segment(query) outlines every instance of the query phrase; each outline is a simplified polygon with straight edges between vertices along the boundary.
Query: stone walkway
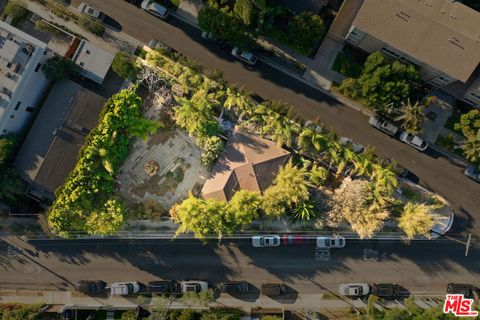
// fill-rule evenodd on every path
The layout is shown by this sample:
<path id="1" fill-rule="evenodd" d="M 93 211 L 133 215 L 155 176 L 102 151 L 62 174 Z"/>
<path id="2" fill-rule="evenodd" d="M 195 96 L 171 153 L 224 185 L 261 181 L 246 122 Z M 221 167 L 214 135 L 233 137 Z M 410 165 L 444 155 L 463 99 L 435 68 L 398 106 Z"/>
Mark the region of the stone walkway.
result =
<path id="1" fill-rule="evenodd" d="M 427 95 L 432 101 L 429 106 L 425 109 L 425 113 L 427 117 L 422 127 L 423 131 L 421 135 L 422 138 L 430 143 L 435 143 L 439 135 L 444 135 L 444 131 L 450 131 L 443 127 L 452 114 L 453 108 L 452 104 L 454 103 L 453 98 L 450 97 L 438 91 L 433 91 L 431 94 Z"/>

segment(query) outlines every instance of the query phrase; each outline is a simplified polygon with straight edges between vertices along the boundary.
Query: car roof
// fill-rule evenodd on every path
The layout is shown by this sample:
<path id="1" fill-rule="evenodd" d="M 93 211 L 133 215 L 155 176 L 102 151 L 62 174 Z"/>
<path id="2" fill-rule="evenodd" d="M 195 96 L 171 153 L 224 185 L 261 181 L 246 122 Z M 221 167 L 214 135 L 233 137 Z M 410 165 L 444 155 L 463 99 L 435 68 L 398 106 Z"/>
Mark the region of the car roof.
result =
<path id="1" fill-rule="evenodd" d="M 165 14 L 167 12 L 167 8 L 155 2 L 153 2 L 149 5 L 149 9 L 152 10 L 153 10 L 161 14 Z"/>

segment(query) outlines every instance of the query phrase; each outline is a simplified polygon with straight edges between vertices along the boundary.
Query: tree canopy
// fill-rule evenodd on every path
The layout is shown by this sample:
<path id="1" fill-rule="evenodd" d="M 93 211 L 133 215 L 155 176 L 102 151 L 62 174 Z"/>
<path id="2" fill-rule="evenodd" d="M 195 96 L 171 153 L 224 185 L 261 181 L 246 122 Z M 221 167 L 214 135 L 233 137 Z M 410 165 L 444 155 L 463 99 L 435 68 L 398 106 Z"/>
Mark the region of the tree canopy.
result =
<path id="1" fill-rule="evenodd" d="M 353 180 L 345 179 L 341 187 L 335 190 L 333 197 L 333 206 L 329 215 L 331 223 L 336 224 L 345 221 L 349 223 L 353 231 L 357 232 L 361 238 L 368 238 L 381 229 L 385 220 L 389 217 L 388 211 L 377 202 L 374 190 L 374 186 L 366 180 L 360 179 Z"/>
<path id="2" fill-rule="evenodd" d="M 77 67 L 73 61 L 60 57 L 56 56 L 49 59 L 42 67 L 42 69 L 47 79 L 51 81 L 58 81 L 63 79 L 77 71 Z"/>
<path id="3" fill-rule="evenodd" d="M 398 225 L 405 233 L 408 238 L 412 238 L 418 235 L 425 236 L 429 238 L 431 235 L 431 231 L 435 223 L 433 217 L 432 212 L 437 206 L 421 203 L 421 204 L 410 202 L 404 206 L 401 216 L 398 220 Z"/>
<path id="4" fill-rule="evenodd" d="M 131 80 L 135 78 L 138 71 L 134 63 L 134 58 L 127 53 L 120 51 L 116 53 L 111 66 L 113 71 L 123 78 Z"/>
<path id="5" fill-rule="evenodd" d="M 385 112 L 389 105 L 396 108 L 409 98 L 414 99 L 417 94 L 419 84 L 421 79 L 418 71 L 415 66 L 409 64 L 405 64 L 397 60 L 391 61 L 378 51 L 371 54 L 367 59 L 363 67 L 361 76 L 357 79 L 348 78 L 343 81 L 339 89 L 344 94 L 354 97 L 361 97 L 367 102 L 369 106 L 380 112 Z"/>

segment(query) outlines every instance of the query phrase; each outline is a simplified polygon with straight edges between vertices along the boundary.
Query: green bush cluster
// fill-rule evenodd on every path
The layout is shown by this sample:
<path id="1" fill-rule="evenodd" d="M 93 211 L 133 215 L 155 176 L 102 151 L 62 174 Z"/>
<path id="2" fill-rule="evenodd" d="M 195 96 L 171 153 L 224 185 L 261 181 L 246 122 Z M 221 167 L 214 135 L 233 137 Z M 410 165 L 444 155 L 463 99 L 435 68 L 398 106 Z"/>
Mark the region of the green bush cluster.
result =
<path id="1" fill-rule="evenodd" d="M 295 15 L 273 1 L 263 0 L 239 0 L 234 2 L 215 0 L 208 0 L 199 13 L 199 24 L 202 29 L 211 32 L 221 38 L 226 40 L 243 49 L 250 49 L 254 46 L 253 38 L 262 35 L 269 36 L 304 55 L 313 55 L 326 32 L 325 24 L 321 17 L 309 12 L 305 12 Z"/>
<path id="2" fill-rule="evenodd" d="M 120 51 L 115 54 L 111 67 L 113 71 L 123 78 L 132 80 L 136 77 L 138 70 L 136 66 L 134 57 L 124 52 Z"/>
<path id="3" fill-rule="evenodd" d="M 40 19 L 35 22 L 35 29 L 40 31 L 49 33 L 54 36 L 58 36 L 62 34 L 62 31 L 51 25 L 43 20 L 40 20 Z"/>
<path id="4" fill-rule="evenodd" d="M 51 81 L 58 81 L 63 79 L 74 73 L 78 71 L 77 67 L 73 61 L 58 56 L 54 56 L 47 61 L 42 67 L 42 71 L 43 71 L 47 79 Z"/>
<path id="5" fill-rule="evenodd" d="M 105 32 L 105 28 L 102 23 L 91 17 L 84 15 L 83 15 L 79 18 L 78 23 L 79 25 L 86 30 L 96 35 L 102 37 Z"/>
<path id="6" fill-rule="evenodd" d="M 18 136 L 9 135 L 0 138 L 0 200 L 8 202 L 14 202 L 19 195 L 23 193 L 24 189 L 24 186 L 17 173 L 15 169 L 11 165 L 18 143 Z"/>
<path id="7" fill-rule="evenodd" d="M 77 232 L 86 232 L 92 234 L 109 234 L 115 232 L 122 224 L 124 217 L 124 208 L 121 202 L 116 198 L 116 184 L 115 177 L 122 162 L 128 154 L 130 144 L 134 136 L 143 135 L 145 130 L 153 130 L 151 125 L 144 125 L 148 120 L 144 119 L 140 109 L 142 101 L 133 88 L 123 90 L 109 99 L 101 113 L 99 123 L 89 134 L 80 152 L 77 163 L 64 184 L 56 190 L 56 199 L 49 210 L 49 224 L 52 230 L 59 235 L 69 237 Z"/>
<path id="8" fill-rule="evenodd" d="M 40 319 L 40 314 L 41 306 L 37 305 L 32 305 L 10 304 L 4 304 L 0 306 L 0 320 L 35 320 Z"/>
<path id="9" fill-rule="evenodd" d="M 167 315 L 166 319 L 171 320 L 240 320 L 240 311 L 235 309 L 211 309 L 204 311 L 198 311 L 190 309 L 183 309 L 181 310 L 170 310 Z"/>
<path id="10" fill-rule="evenodd" d="M 363 67 L 362 72 L 359 78 L 348 78 L 343 81 L 339 88 L 340 92 L 349 97 L 363 99 L 372 108 L 381 113 L 386 113 L 390 107 L 397 108 L 408 99 L 417 100 L 419 92 L 419 87 L 421 79 L 419 72 L 416 67 L 410 64 L 405 64 L 397 60 L 393 61 L 388 59 L 381 53 L 377 51 L 368 57 Z"/>
<path id="11" fill-rule="evenodd" d="M 26 18 L 29 12 L 26 8 L 26 4 L 22 1 L 18 0 L 10 0 L 6 5 L 4 9 L 3 14 L 5 16 L 11 16 L 12 20 L 11 25 L 15 26 L 21 21 Z"/>

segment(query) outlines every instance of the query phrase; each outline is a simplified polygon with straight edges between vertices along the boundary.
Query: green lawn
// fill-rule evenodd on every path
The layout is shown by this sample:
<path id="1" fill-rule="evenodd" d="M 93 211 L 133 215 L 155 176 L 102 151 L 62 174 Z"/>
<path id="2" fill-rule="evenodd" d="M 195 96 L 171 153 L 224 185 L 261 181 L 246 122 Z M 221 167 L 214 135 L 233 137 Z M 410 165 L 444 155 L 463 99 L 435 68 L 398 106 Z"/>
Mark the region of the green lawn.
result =
<path id="1" fill-rule="evenodd" d="M 176 11 L 178 7 L 180 4 L 181 0 L 156 0 L 154 1 L 164 6 L 173 11 Z"/>
<path id="2" fill-rule="evenodd" d="M 358 78 L 361 74 L 363 65 L 367 57 L 362 53 L 346 45 L 337 55 L 332 67 L 333 70 L 347 77 Z"/>

